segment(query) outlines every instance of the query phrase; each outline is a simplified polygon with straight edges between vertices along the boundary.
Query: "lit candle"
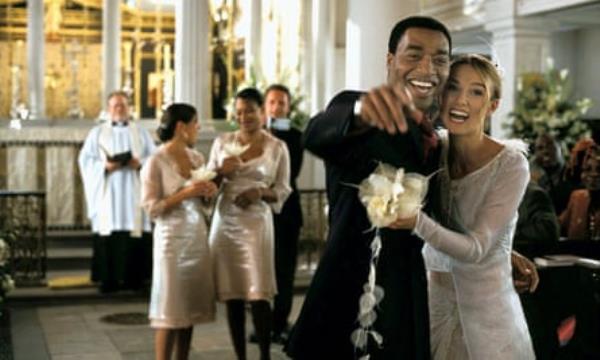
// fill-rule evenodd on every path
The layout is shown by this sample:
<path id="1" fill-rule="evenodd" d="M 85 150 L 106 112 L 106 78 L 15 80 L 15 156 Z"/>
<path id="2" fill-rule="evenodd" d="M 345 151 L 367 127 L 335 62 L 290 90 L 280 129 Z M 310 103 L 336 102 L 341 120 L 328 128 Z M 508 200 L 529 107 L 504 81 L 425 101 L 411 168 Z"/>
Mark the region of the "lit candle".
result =
<path id="1" fill-rule="evenodd" d="M 131 61 L 131 57 L 132 43 L 130 42 L 125 42 L 123 43 L 124 51 L 123 49 L 124 55 L 124 62 L 123 66 L 126 72 L 127 71 L 131 71 L 132 67 Z"/>

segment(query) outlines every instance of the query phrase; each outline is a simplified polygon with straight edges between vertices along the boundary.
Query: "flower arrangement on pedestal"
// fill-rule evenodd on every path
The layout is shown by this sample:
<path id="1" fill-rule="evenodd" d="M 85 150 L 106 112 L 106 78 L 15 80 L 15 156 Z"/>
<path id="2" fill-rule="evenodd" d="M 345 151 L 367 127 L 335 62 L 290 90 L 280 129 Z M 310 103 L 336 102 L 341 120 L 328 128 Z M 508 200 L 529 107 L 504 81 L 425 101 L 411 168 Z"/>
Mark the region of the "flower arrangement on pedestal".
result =
<path id="1" fill-rule="evenodd" d="M 516 107 L 510 115 L 512 122 L 503 126 L 510 130 L 510 135 L 524 140 L 531 144 L 539 134 L 547 133 L 559 140 L 563 147 L 563 154 L 568 154 L 568 150 L 584 135 L 589 135 L 588 125 L 580 120 L 585 115 L 592 105 L 592 101 L 588 98 L 582 98 L 575 100 L 571 98 L 571 85 L 568 70 L 554 68 L 552 59 L 548 59 L 548 71 L 543 73 L 535 72 L 522 74 L 518 81 Z"/>

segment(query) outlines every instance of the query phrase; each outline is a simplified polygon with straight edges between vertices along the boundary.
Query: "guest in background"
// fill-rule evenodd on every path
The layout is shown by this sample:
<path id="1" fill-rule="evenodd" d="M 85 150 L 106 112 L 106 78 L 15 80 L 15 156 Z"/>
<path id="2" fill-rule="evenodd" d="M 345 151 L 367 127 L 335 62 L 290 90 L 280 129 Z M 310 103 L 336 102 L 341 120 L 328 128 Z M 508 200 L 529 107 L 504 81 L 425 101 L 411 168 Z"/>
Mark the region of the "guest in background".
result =
<path id="1" fill-rule="evenodd" d="M 218 300 L 226 303 L 228 323 L 232 340 L 238 359 L 246 359 L 245 312 L 245 303 L 249 301 L 262 360 L 270 359 L 270 349 L 272 318 L 270 303 L 277 291 L 274 266 L 274 249 L 273 212 L 280 212 L 290 192 L 290 167 L 288 151 L 284 143 L 264 130 L 263 98 L 259 91 L 253 88 L 247 88 L 237 93 L 235 100 L 235 116 L 240 130 L 219 136 L 213 143 L 209 163 L 210 168 L 216 169 L 222 180 L 222 188 L 217 202 L 210 233 L 210 243 L 213 256 Z M 233 154 L 231 148 L 238 145 L 249 146 L 241 155 Z"/>
<path id="2" fill-rule="evenodd" d="M 564 233 L 566 234 L 569 240 L 600 240 L 600 146 L 590 141 L 585 142 L 586 146 L 585 151 L 581 151 L 583 158 L 581 169 L 581 181 L 585 188 L 576 190 L 571 193 L 567 209 L 561 214 L 559 220 Z M 579 149 L 584 149 L 582 144 Z M 574 164 L 577 169 L 579 164 Z"/>
<path id="3" fill-rule="evenodd" d="M 565 179 L 565 167 L 564 160 L 560 146 L 554 137 L 549 134 L 545 133 L 538 136 L 535 142 L 533 157 L 530 163 L 531 175 L 532 181 L 536 183 L 547 192 L 552 201 L 556 214 L 560 214 L 566 207 L 570 194 L 573 189 L 573 184 Z"/>
<path id="4" fill-rule="evenodd" d="M 514 237 L 514 241 L 513 245 L 515 250 L 529 258 L 540 256 L 546 254 L 558 244 L 560 234 L 560 230 L 557 216 L 553 206 L 552 201 L 546 191 L 534 182 L 530 181 L 527 186 L 525 193 L 518 210 L 519 215 Z"/>
<path id="5" fill-rule="evenodd" d="M 199 128 L 196 109 L 188 104 L 172 104 L 164 112 L 157 132 L 159 138 L 163 143 L 155 154 L 148 160 L 142 171 L 142 201 L 145 211 L 155 220 L 153 262 L 153 276 L 149 315 L 151 326 L 156 329 L 155 344 L 156 359 L 170 359 L 173 352 L 177 359 L 188 359 L 193 325 L 202 322 L 215 321 L 215 300 L 211 261 L 208 243 L 207 223 L 202 210 L 203 204 L 202 199 L 214 196 L 218 187 L 211 181 L 193 181 L 192 171 L 204 164 L 204 157 L 193 149 Z"/>
<path id="6" fill-rule="evenodd" d="M 142 212 L 140 200 L 141 189 L 140 185 L 139 170 L 148 157 L 155 151 L 155 145 L 151 135 L 130 118 L 127 94 L 118 90 L 108 95 L 108 112 L 110 120 L 93 128 L 88 135 L 81 150 L 78 160 L 86 197 L 88 216 L 92 224 L 92 230 L 95 234 L 92 270 L 92 280 L 100 282 L 100 290 L 105 293 L 121 289 L 139 289 L 150 276 L 151 260 L 151 245 L 150 222 Z"/>
<path id="7" fill-rule="evenodd" d="M 291 126 L 290 112 L 291 96 L 289 89 L 281 84 L 273 84 L 266 89 L 265 96 L 265 110 L 267 118 L 267 127 L 273 135 L 285 143 L 290 155 L 290 186 L 292 191 L 283 206 L 279 214 L 274 214 L 275 248 L 275 268 L 278 294 L 274 297 L 272 335 L 273 341 L 281 343 L 287 339 L 289 330 L 289 324 L 288 320 L 292 307 L 294 282 L 297 263 L 298 242 L 302 220 L 302 211 L 296 181 L 301 170 L 303 158 L 302 135 L 301 131 Z"/>
<path id="8" fill-rule="evenodd" d="M 566 167 L 564 177 L 565 181 L 569 182 L 571 187 L 571 192 L 577 189 L 585 188 L 582 182 L 582 170 L 585 156 L 589 148 L 595 144 L 594 140 L 590 138 L 582 138 L 575 144 L 571 150 L 568 163 Z"/>

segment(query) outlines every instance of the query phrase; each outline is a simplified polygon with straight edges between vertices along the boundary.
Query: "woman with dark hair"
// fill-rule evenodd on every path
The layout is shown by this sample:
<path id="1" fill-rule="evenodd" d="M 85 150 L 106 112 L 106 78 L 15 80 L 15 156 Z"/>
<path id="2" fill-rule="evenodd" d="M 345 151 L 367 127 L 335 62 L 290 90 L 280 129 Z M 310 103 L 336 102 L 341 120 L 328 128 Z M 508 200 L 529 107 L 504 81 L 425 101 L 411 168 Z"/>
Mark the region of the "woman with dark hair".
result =
<path id="1" fill-rule="evenodd" d="M 246 359 L 245 330 L 245 302 L 250 303 L 262 360 L 269 359 L 271 320 L 270 302 L 276 293 L 274 262 L 273 212 L 279 212 L 291 191 L 289 183 L 290 163 L 286 145 L 263 129 L 264 119 L 262 96 L 258 90 L 250 88 L 238 92 L 235 101 L 235 116 L 240 130 L 222 135 L 213 142 L 208 168 L 216 169 L 222 181 L 222 190 L 218 199 L 210 233 L 210 244 L 214 261 L 217 296 L 218 300 L 226 303 L 228 322 L 233 343 L 238 359 Z"/>
<path id="2" fill-rule="evenodd" d="M 571 193 L 567 208 L 560 214 L 559 221 L 562 229 L 569 240 L 596 240 L 600 239 L 600 147 L 590 139 L 585 139 L 578 142 L 578 153 L 581 154 L 579 163 L 572 159 L 572 168 L 578 168 L 573 173 L 579 175 L 584 188 L 575 190 Z M 572 152 L 576 156 L 577 152 Z"/>
<path id="3" fill-rule="evenodd" d="M 215 315 L 215 305 L 212 269 L 207 237 L 207 226 L 202 210 L 202 199 L 214 196 L 218 188 L 212 181 L 192 179 L 192 171 L 205 164 L 203 155 L 192 149 L 196 142 L 199 126 L 195 108 L 186 104 L 172 104 L 164 112 L 157 132 L 162 144 L 142 169 L 142 203 L 145 210 L 154 221 L 153 275 L 149 315 L 151 326 L 156 329 L 155 344 L 156 359 L 170 359 L 174 351 L 177 359 L 188 359 L 193 324 L 214 321 Z"/>

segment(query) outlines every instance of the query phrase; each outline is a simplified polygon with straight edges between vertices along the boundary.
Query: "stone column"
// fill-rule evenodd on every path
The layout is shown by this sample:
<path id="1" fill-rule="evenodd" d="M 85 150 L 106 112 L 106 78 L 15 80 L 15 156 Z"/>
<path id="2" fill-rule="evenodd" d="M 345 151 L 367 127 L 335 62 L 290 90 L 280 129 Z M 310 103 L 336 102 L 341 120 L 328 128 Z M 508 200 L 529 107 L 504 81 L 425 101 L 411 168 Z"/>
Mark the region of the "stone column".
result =
<path id="1" fill-rule="evenodd" d="M 508 1 L 490 0 L 486 5 L 486 14 L 485 29 L 492 34 L 492 43 L 502 72 L 503 84 L 501 105 L 492 118 L 491 127 L 491 134 L 496 137 L 505 138 L 507 133 L 502 124 L 510 122 L 509 113 L 514 109 L 517 93 L 517 81 L 520 74 L 533 71 L 544 71 L 550 52 L 550 33 L 558 24 L 545 20 L 522 18 L 517 16 L 515 2 Z"/>
<path id="2" fill-rule="evenodd" d="M 44 62 L 45 54 L 44 50 L 45 46 L 44 27 L 44 0 L 27 0 L 27 50 L 28 72 L 28 91 L 30 115 L 31 119 L 39 119 L 45 117 L 45 105 L 44 82 L 45 65 Z"/>
<path id="3" fill-rule="evenodd" d="M 331 17 L 329 0 L 312 0 L 312 55 L 311 98 L 311 114 L 324 109 L 326 104 L 325 91 L 327 74 L 326 73 L 327 57 L 333 54 L 333 38 L 332 27 L 330 26 L 333 17 Z"/>
<path id="4" fill-rule="evenodd" d="M 247 81 L 250 78 L 251 70 L 256 72 L 256 74 L 262 74 L 261 59 L 260 55 L 261 51 L 262 25 L 262 0 L 253 0 L 249 2 L 250 7 L 249 11 L 250 15 L 250 19 L 249 23 L 250 25 L 248 38 L 246 39 L 245 50 L 245 75 Z"/>
<path id="5" fill-rule="evenodd" d="M 212 117 L 210 102 L 211 95 L 210 72 L 211 60 L 209 48 L 210 17 L 208 0 L 176 0 L 175 7 L 176 28 L 175 33 L 175 102 L 188 102 L 197 108 L 200 120 Z"/>
<path id="6" fill-rule="evenodd" d="M 303 0 L 301 9 L 302 13 L 301 24 L 301 58 L 302 59 L 300 64 L 301 68 L 301 82 L 300 80 L 301 89 L 305 97 L 305 103 L 307 110 L 311 109 L 310 102 L 311 104 L 312 66 L 312 25 L 311 25 L 313 0 Z"/>
<path id="7" fill-rule="evenodd" d="M 105 105 L 107 96 L 111 92 L 121 88 L 121 63 L 120 65 L 121 55 L 120 49 L 121 43 L 121 18 L 120 5 L 121 1 L 117 0 L 103 0 L 102 29 L 102 84 L 103 88 L 102 95 L 103 97 L 101 103 Z"/>
<path id="8" fill-rule="evenodd" d="M 380 0 L 375 3 L 362 0 L 348 0 L 348 11 L 346 41 L 346 88 L 364 90 L 385 83 L 386 79 L 386 63 L 387 45 L 390 32 L 395 23 L 407 16 L 417 14 L 419 9 L 419 2 L 415 0 L 400 1 L 396 0 Z"/>

